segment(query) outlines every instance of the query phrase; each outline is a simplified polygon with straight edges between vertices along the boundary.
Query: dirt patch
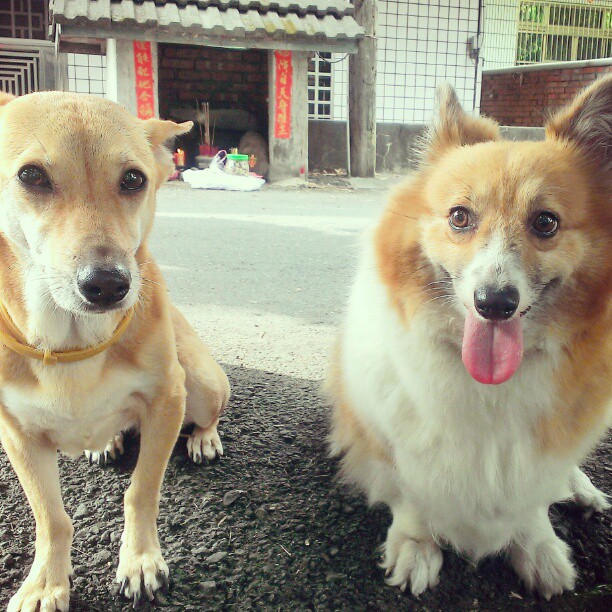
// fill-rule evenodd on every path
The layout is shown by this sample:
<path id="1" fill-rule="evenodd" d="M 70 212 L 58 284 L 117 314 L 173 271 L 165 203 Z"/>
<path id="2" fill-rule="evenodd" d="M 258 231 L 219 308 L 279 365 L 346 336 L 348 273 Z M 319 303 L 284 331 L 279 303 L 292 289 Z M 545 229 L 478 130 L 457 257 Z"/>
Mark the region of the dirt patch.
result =
<path id="1" fill-rule="evenodd" d="M 336 464 L 325 456 L 327 410 L 319 397 L 317 383 L 240 368 L 228 368 L 234 391 L 231 408 L 220 426 L 227 457 L 214 466 L 196 466 L 187 461 L 183 441 L 178 445 L 166 475 L 159 522 L 162 546 L 174 580 L 169 592 L 160 598 L 159 607 L 175 610 L 232 609 L 313 610 L 510 610 L 523 608 L 561 610 L 612 610 L 611 565 L 612 534 L 610 514 L 583 519 L 572 507 L 558 505 L 551 510 L 558 533 L 571 544 L 580 578 L 575 593 L 567 593 L 548 604 L 529 598 L 503 559 L 486 560 L 476 568 L 447 550 L 439 586 L 417 599 L 385 585 L 377 563 L 376 549 L 382 542 L 391 517 L 384 509 L 368 510 L 360 496 L 354 495 L 336 482 Z M 112 468 L 89 467 L 85 460 L 61 459 L 62 483 L 67 510 L 75 519 L 73 562 L 76 576 L 71 610 L 105 612 L 130 609 L 115 596 L 114 576 L 122 527 L 122 498 L 137 456 L 137 440 L 132 440 L 122 461 Z M 4 453 L 0 453 L 0 608 L 5 608 L 9 598 L 27 574 L 32 561 L 34 526 L 27 502 Z M 598 448 L 586 469 L 596 485 L 609 494 L 612 490 L 612 437 Z"/>

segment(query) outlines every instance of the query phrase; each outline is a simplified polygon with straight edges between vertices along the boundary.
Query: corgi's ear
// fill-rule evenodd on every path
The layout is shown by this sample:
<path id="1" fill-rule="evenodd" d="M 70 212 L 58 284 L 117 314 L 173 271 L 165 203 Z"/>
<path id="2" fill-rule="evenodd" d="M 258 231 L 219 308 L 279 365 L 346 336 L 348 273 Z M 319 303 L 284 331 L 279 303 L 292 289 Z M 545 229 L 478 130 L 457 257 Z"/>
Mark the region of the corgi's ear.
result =
<path id="1" fill-rule="evenodd" d="M 453 88 L 448 83 L 438 87 L 436 93 L 436 101 L 433 120 L 425 135 L 421 148 L 422 158 L 425 163 L 430 163 L 436 160 L 449 149 L 486 141 L 499 140 L 499 126 L 495 121 L 482 117 L 474 117 L 465 113 Z"/>
<path id="2" fill-rule="evenodd" d="M 602 170 L 606 176 L 612 173 L 612 74 L 598 80 L 577 96 L 572 104 L 559 112 L 546 124 L 546 135 L 548 139 L 568 142 L 580 148 L 582 152 L 597 168 Z"/>
<path id="3" fill-rule="evenodd" d="M 158 176 L 158 187 L 168 178 L 174 169 L 171 153 L 165 145 L 169 140 L 179 135 L 189 132 L 192 128 L 194 124 L 190 121 L 178 124 L 172 121 L 153 119 L 149 119 L 144 122 L 147 135 L 152 147 L 159 171 Z"/>

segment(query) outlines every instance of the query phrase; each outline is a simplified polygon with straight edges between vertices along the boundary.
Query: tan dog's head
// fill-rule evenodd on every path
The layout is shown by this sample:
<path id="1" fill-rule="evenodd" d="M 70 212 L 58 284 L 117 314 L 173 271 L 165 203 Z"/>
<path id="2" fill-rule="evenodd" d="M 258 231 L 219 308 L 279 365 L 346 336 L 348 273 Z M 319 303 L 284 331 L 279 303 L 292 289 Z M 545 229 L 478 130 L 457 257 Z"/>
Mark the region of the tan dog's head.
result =
<path id="1" fill-rule="evenodd" d="M 497 125 L 490 120 L 466 116 L 451 88 L 444 88 L 439 92 L 438 111 L 423 151 L 423 166 L 411 183 L 394 197 L 378 234 L 379 267 L 384 280 L 391 288 L 393 300 L 403 314 L 424 306 L 464 323 L 462 343 L 464 364 L 475 379 L 485 383 L 502 383 L 515 373 L 523 356 L 523 331 L 530 347 L 564 332 L 605 310 L 610 290 L 610 249 L 612 208 L 612 76 L 596 83 L 547 125 L 546 141 L 512 143 L 499 140 Z"/>
<path id="2" fill-rule="evenodd" d="M 78 314 L 129 308 L 135 304 L 141 284 L 137 255 L 151 229 L 155 211 L 155 193 L 173 169 L 169 153 L 164 147 L 165 141 L 190 129 L 193 123 L 178 124 L 153 119 L 145 121 L 139 120 L 115 103 L 92 96 L 52 92 L 45 92 L 14 98 L 3 95 L 0 100 L 0 231 L 13 243 L 24 262 L 38 270 L 39 291 L 50 296 L 60 308 Z"/>

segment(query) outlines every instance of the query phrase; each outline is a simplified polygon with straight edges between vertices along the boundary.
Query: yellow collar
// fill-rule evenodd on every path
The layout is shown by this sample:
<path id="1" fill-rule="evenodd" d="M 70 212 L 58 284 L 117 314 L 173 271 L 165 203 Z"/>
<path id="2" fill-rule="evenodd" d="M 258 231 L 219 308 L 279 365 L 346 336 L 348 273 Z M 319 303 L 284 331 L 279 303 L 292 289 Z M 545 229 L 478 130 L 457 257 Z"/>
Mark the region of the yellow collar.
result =
<path id="1" fill-rule="evenodd" d="M 23 356 L 42 361 L 46 365 L 53 365 L 57 363 L 69 363 L 84 360 L 100 353 L 117 343 L 127 328 L 132 319 L 134 312 L 133 308 L 128 311 L 108 340 L 98 345 L 82 349 L 57 352 L 37 349 L 25 343 L 25 338 L 13 321 L 4 304 L 0 301 L 0 318 L 10 330 L 11 335 L 0 328 L 0 342 L 13 351 Z"/>

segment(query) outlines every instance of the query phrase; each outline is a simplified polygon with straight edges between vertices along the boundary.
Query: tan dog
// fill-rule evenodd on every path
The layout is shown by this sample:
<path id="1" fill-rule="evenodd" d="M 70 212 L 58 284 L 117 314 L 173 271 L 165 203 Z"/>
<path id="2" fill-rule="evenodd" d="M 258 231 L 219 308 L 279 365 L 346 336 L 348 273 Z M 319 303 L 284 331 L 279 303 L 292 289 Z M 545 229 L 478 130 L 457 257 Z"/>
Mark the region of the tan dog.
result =
<path id="1" fill-rule="evenodd" d="M 170 303 L 161 273 L 146 247 L 155 212 L 155 193 L 173 168 L 163 142 L 190 129 L 191 123 L 177 124 L 168 121 L 138 120 L 114 103 L 94 97 L 50 92 L 14 98 L 0 93 L 0 301 L 6 310 L 0 318 L 0 436 L 30 503 L 36 522 L 36 552 L 30 574 L 8 605 L 9 612 L 68 610 L 71 568 L 70 551 L 74 527 L 62 504 L 56 450 L 76 455 L 86 448 L 100 449 L 119 432 L 137 426 L 141 433 L 140 455 L 125 500 L 125 521 L 117 577 L 124 595 L 137 601 L 144 592 L 149 598 L 168 581 L 168 568 L 161 554 L 156 525 L 160 490 L 165 468 L 184 420 L 187 395 L 187 419 L 197 424 L 190 450 L 213 447 L 222 452 L 215 427 L 230 394 L 227 378 L 190 326 Z"/>

